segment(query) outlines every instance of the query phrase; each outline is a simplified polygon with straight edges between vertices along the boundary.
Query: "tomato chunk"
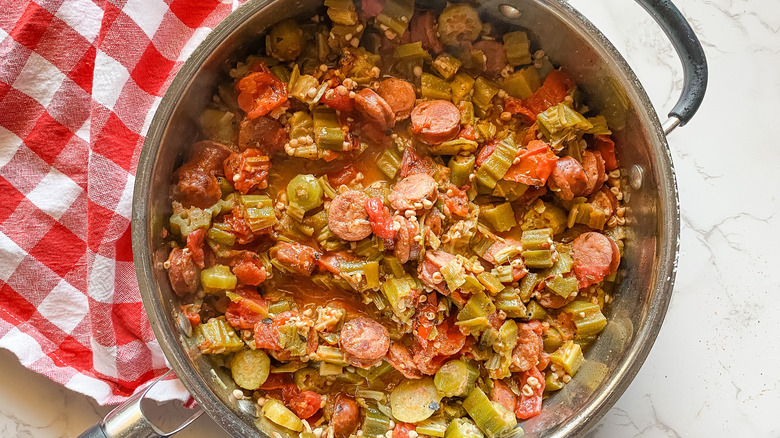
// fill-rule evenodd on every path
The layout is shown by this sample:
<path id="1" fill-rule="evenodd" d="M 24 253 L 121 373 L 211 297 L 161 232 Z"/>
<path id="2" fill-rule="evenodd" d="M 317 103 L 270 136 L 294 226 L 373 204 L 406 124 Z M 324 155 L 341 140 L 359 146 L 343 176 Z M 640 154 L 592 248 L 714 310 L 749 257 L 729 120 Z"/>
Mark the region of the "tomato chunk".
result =
<path id="1" fill-rule="evenodd" d="M 239 93 L 237 99 L 239 107 L 247 113 L 247 118 L 252 119 L 266 115 L 287 102 L 287 89 L 286 84 L 281 81 L 269 71 L 267 66 L 263 63 L 259 63 L 255 69 L 260 70 L 249 74 L 240 80 L 237 85 L 237 89 Z"/>
<path id="2" fill-rule="evenodd" d="M 543 186 L 554 168 L 558 158 L 555 154 L 545 142 L 540 140 L 534 140 L 528 143 L 527 151 L 518 156 L 520 161 L 516 164 L 513 164 L 505 175 L 504 179 L 521 183 L 533 186 Z"/>
<path id="3" fill-rule="evenodd" d="M 526 395 L 525 391 L 521 390 L 521 394 L 515 410 L 516 417 L 520 419 L 527 419 L 536 416 L 541 412 L 542 402 L 542 396 L 545 386 L 545 375 L 534 366 L 529 370 L 524 372 L 520 375 L 519 384 L 521 388 L 525 388 L 526 386 L 532 390 L 531 395 Z"/>
<path id="4" fill-rule="evenodd" d="M 393 239 L 395 236 L 395 232 L 393 220 L 388 208 L 384 206 L 380 198 L 376 197 L 366 199 L 366 208 L 373 233 L 383 239 Z"/>

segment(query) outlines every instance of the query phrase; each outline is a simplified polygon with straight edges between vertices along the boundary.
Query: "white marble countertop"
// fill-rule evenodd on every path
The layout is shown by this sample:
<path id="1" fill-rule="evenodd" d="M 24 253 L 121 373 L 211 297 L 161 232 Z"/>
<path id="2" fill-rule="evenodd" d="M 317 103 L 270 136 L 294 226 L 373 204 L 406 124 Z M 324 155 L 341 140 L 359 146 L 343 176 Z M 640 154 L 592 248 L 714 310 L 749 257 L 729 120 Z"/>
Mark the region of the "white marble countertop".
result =
<path id="1" fill-rule="evenodd" d="M 710 80 L 705 102 L 691 123 L 671 134 L 669 140 L 680 189 L 682 231 L 679 270 L 673 298 L 663 328 L 644 366 L 614 408 L 594 427 L 591 437 L 722 437 L 729 436 L 780 437 L 780 381 L 771 370 L 780 359 L 780 319 L 772 314 L 780 281 L 778 248 L 780 244 L 780 200 L 780 151 L 775 130 L 780 122 L 776 110 L 780 97 L 780 3 L 776 0 L 675 0 L 703 41 L 709 64 Z M 75 437 L 111 410 L 23 368 L 9 351 L 0 351 L 0 437 Z M 666 114 L 677 99 L 683 77 L 678 60 L 662 32 L 636 3 L 626 0 L 571 0 L 622 52 L 637 73 L 660 114 Z M 178 437 L 219 437 L 227 435 L 205 416 Z"/>

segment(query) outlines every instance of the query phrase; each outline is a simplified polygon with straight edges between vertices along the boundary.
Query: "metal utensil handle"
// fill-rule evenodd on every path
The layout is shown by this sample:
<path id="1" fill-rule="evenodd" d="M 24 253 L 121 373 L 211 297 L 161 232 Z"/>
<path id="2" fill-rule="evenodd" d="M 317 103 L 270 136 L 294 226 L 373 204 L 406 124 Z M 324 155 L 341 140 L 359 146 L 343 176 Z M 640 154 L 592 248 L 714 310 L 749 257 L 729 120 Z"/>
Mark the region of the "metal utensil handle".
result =
<path id="1" fill-rule="evenodd" d="M 200 408 L 181 425 L 171 432 L 164 432 L 159 429 L 147 419 L 141 406 L 141 402 L 152 387 L 173 371 L 169 371 L 157 379 L 144 390 L 136 394 L 110 412 L 101 422 L 93 426 L 81 434 L 78 438 L 161 438 L 173 436 L 198 418 L 203 412 Z"/>
<path id="2" fill-rule="evenodd" d="M 708 78 L 708 68 L 706 58 L 701 44 L 693 30 L 688 22 L 676 6 L 669 0 L 636 0 L 654 19 L 665 32 L 675 49 L 682 63 L 684 77 L 682 94 L 669 114 L 669 119 L 662 126 L 667 135 L 678 126 L 684 126 L 694 115 L 702 103 L 707 86 Z"/>

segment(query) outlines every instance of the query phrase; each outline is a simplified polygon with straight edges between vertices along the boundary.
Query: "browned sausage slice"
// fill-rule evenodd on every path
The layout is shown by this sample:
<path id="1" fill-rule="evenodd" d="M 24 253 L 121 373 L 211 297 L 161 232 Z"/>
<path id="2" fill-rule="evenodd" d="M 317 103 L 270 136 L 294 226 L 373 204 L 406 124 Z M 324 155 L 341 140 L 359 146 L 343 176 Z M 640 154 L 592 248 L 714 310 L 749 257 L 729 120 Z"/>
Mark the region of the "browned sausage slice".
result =
<path id="1" fill-rule="evenodd" d="M 200 208 L 208 208 L 218 201 L 222 194 L 216 176 L 222 176 L 223 162 L 230 156 L 231 152 L 225 145 L 211 141 L 202 141 L 193 145 L 194 153 L 190 160 L 181 166 L 176 173 L 177 182 L 176 191 L 176 198 L 187 208 L 194 206 Z"/>
<path id="2" fill-rule="evenodd" d="M 605 163 L 599 151 L 583 151 L 582 156 L 583 166 L 587 179 L 587 185 L 585 195 L 592 193 L 601 188 L 606 178 L 605 169 Z"/>
<path id="3" fill-rule="evenodd" d="M 588 186 L 588 178 L 583 167 L 578 161 L 571 157 L 567 156 L 562 158 L 557 161 L 548 181 L 548 185 L 551 190 L 557 194 L 557 196 L 563 200 L 571 200 L 575 197 L 581 196 L 585 194 Z"/>
<path id="4" fill-rule="evenodd" d="M 449 295 L 451 291 L 448 288 L 447 284 L 444 280 L 440 270 L 446 264 L 455 259 L 455 256 L 447 252 L 439 250 L 433 251 L 426 251 L 423 262 L 418 268 L 419 272 L 418 276 L 423 283 L 435 289 L 444 295 Z"/>
<path id="5" fill-rule="evenodd" d="M 532 324 L 519 324 L 518 331 L 517 343 L 512 353 L 512 362 L 509 369 L 514 372 L 520 372 L 529 370 L 536 365 L 543 350 L 543 343 L 542 336 L 536 333 L 532 328 Z"/>
<path id="6" fill-rule="evenodd" d="M 365 88 L 359 91 L 355 98 L 355 104 L 357 109 L 370 120 L 374 121 L 381 130 L 388 130 L 394 126 L 396 116 L 388 102 L 371 89 Z"/>
<path id="7" fill-rule="evenodd" d="M 344 240 L 349 241 L 359 241 L 371 235 L 372 230 L 367 211 L 365 205 L 368 198 L 364 193 L 354 190 L 348 190 L 340 194 L 331 202 L 328 212 L 328 224 L 329 228 L 335 235 Z"/>
<path id="8" fill-rule="evenodd" d="M 432 51 L 437 54 L 443 51 L 443 46 L 437 35 L 438 30 L 436 24 L 436 15 L 431 11 L 427 11 L 422 13 L 416 13 L 412 19 L 409 28 L 410 41 L 420 41 L 424 49 Z"/>
<path id="9" fill-rule="evenodd" d="M 319 258 L 320 254 L 312 247 L 295 242 L 279 242 L 269 250 L 271 257 L 276 259 L 285 266 L 290 268 L 295 272 L 301 275 L 310 276 L 316 266 L 316 262 Z"/>
<path id="10" fill-rule="evenodd" d="M 546 308 L 553 309 L 558 309 L 570 303 L 576 299 L 576 294 L 571 294 L 567 297 L 563 297 L 556 293 L 551 291 L 544 287 L 540 287 L 539 294 L 536 300 L 540 305 Z"/>
<path id="11" fill-rule="evenodd" d="M 456 137 L 459 131 L 460 125 L 460 111 L 452 102 L 443 100 L 432 100 L 423 102 L 416 106 L 413 110 L 411 116 L 411 129 L 418 139 L 424 143 L 434 145 L 450 140 Z"/>
<path id="12" fill-rule="evenodd" d="M 276 152 L 283 149 L 285 144 L 288 140 L 288 135 L 283 125 L 278 121 L 268 117 L 260 117 L 253 119 L 246 119 L 241 122 L 238 137 L 238 145 L 240 150 L 243 151 L 249 148 L 254 148 L 259 149 L 265 155 L 271 156 Z"/>
<path id="13" fill-rule="evenodd" d="M 341 331 L 339 343 L 345 354 L 345 358 L 351 365 L 362 368 L 368 368 L 379 362 L 386 355 L 390 345 L 389 333 L 386 328 L 379 323 L 369 318 L 363 317 L 359 317 L 346 322 Z"/>
<path id="14" fill-rule="evenodd" d="M 178 248 L 174 248 L 169 255 L 167 262 L 168 275 L 172 288 L 177 295 L 182 296 L 196 292 L 199 282 L 199 275 L 200 271 L 194 261 L 189 251 Z"/>
<path id="15" fill-rule="evenodd" d="M 332 409 L 330 424 L 333 428 L 335 438 L 346 438 L 355 433 L 359 425 L 360 415 L 360 408 L 356 401 L 340 392 L 336 397 Z"/>
<path id="16" fill-rule="evenodd" d="M 616 243 L 606 236 L 597 232 L 588 232 L 580 235 L 572 242 L 573 268 L 574 272 L 578 280 L 578 287 L 581 289 L 600 282 L 608 275 L 616 269 L 620 261 L 620 256 Z"/>
<path id="17" fill-rule="evenodd" d="M 405 377 L 409 379 L 418 379 L 422 378 L 422 374 L 415 364 L 411 352 L 405 347 L 396 343 L 392 343 L 389 349 L 387 356 L 388 363 L 401 373 Z"/>
<path id="18" fill-rule="evenodd" d="M 506 51 L 504 44 L 494 40 L 482 40 L 472 45 L 474 49 L 482 51 L 486 59 L 485 65 L 486 65 L 485 74 L 492 76 L 497 76 L 506 68 L 508 63 Z"/>
<path id="19" fill-rule="evenodd" d="M 437 185 L 435 180 L 430 175 L 421 173 L 409 176 L 403 179 L 396 184 L 388 198 L 390 203 L 393 208 L 399 211 L 410 210 L 421 210 L 424 208 L 429 209 L 437 198 Z"/>
<path id="20" fill-rule="evenodd" d="M 414 106 L 416 98 L 415 88 L 412 84 L 404 80 L 395 78 L 388 78 L 381 82 L 377 90 L 378 95 L 385 100 L 395 114 L 395 119 L 398 121 L 408 118 L 410 115 Z"/>

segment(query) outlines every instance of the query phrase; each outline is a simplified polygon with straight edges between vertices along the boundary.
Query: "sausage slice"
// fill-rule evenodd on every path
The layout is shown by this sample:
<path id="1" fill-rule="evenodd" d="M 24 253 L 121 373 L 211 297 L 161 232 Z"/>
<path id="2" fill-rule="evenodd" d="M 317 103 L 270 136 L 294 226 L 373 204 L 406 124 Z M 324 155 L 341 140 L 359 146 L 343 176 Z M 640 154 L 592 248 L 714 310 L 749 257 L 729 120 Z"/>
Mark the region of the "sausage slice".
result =
<path id="1" fill-rule="evenodd" d="M 382 98 L 379 94 L 368 88 L 364 88 L 357 93 L 355 99 L 356 109 L 369 119 L 377 124 L 380 129 L 384 131 L 394 127 L 396 115 L 393 110 L 386 100 Z"/>
<path id="2" fill-rule="evenodd" d="M 200 271 L 188 250 L 184 250 L 180 248 L 174 248 L 169 255 L 167 260 L 168 268 L 168 274 L 172 289 L 179 296 L 183 296 L 187 294 L 194 293 L 197 289 L 199 282 Z"/>
<path id="3" fill-rule="evenodd" d="M 483 40 L 473 44 L 473 49 L 482 51 L 486 58 L 485 67 L 485 74 L 492 76 L 496 76 L 500 74 L 508 64 L 507 56 L 505 46 L 500 42 L 493 40 Z"/>
<path id="4" fill-rule="evenodd" d="M 531 324 L 519 324 L 518 331 L 517 343 L 512 353 L 512 361 L 509 369 L 514 372 L 520 372 L 529 370 L 536 365 L 543 350 L 543 341 L 542 336 L 536 333 Z"/>
<path id="5" fill-rule="evenodd" d="M 430 175 L 419 173 L 407 177 L 403 179 L 396 184 L 388 198 L 392 207 L 399 211 L 410 210 L 420 210 L 424 208 L 426 203 L 428 209 L 437 198 L 437 186 L 436 182 Z"/>
<path id="6" fill-rule="evenodd" d="M 419 256 L 421 249 L 419 242 L 414 239 L 420 232 L 419 226 L 418 222 L 414 222 L 399 215 L 393 216 L 394 228 L 397 225 L 394 248 L 394 255 L 401 263 L 405 263 L 411 259 L 415 259 Z"/>
<path id="7" fill-rule="evenodd" d="M 411 129 L 418 139 L 424 143 L 431 145 L 438 144 L 452 139 L 456 137 L 459 131 L 460 125 L 460 111 L 452 102 L 443 100 L 432 100 L 423 102 L 414 108 L 411 115 Z"/>
<path id="8" fill-rule="evenodd" d="M 340 194 L 331 202 L 328 212 L 328 224 L 329 228 L 335 235 L 344 240 L 349 241 L 359 241 L 371 235 L 372 230 L 367 211 L 365 205 L 368 198 L 364 193 L 354 190 L 348 190 Z"/>
<path id="9" fill-rule="evenodd" d="M 254 119 L 246 119 L 241 122 L 238 137 L 238 145 L 240 150 L 243 151 L 249 148 L 254 148 L 258 149 L 265 155 L 271 156 L 276 152 L 283 149 L 285 144 L 288 140 L 288 134 L 282 124 L 276 120 L 268 117 L 258 117 Z"/>
<path id="10" fill-rule="evenodd" d="M 597 232 L 588 232 L 580 235 L 572 242 L 573 269 L 578 281 L 578 287 L 581 289 L 600 282 L 608 275 L 616 270 L 620 262 L 620 257 L 618 248 L 615 242 L 607 236 Z"/>
<path id="11" fill-rule="evenodd" d="M 228 147 L 214 141 L 201 141 L 192 146 L 195 152 L 190 160 L 181 166 L 176 173 L 177 184 L 176 189 L 176 197 L 187 208 L 194 206 L 200 208 L 208 208 L 221 199 L 222 194 L 216 177 L 223 174 L 222 170 L 224 161 L 230 156 L 231 152 Z"/>
<path id="12" fill-rule="evenodd" d="M 355 433 L 359 425 L 360 415 L 360 408 L 356 401 L 340 392 L 336 397 L 333 405 L 330 423 L 333 428 L 335 438 L 346 438 Z"/>
<path id="13" fill-rule="evenodd" d="M 574 197 L 583 196 L 586 192 L 588 184 L 588 178 L 583 167 L 578 161 L 571 157 L 567 156 L 559 159 L 556 164 L 548 180 L 548 185 L 551 190 L 556 193 L 559 198 L 563 200 L 572 200 Z"/>
<path id="14" fill-rule="evenodd" d="M 405 377 L 409 379 L 421 379 L 422 375 L 421 373 L 414 363 L 412 355 L 407 348 L 394 342 L 390 347 L 388 352 L 387 359 L 388 362 Z"/>
<path id="15" fill-rule="evenodd" d="M 368 368 L 379 362 L 387 354 L 390 344 L 389 334 L 386 328 L 379 323 L 369 318 L 363 317 L 359 317 L 346 322 L 341 331 L 339 343 L 342 349 L 345 354 L 345 358 L 351 365 L 362 368 Z"/>
<path id="16" fill-rule="evenodd" d="M 289 267 L 295 272 L 301 275 L 310 276 L 317 265 L 316 262 L 321 255 L 312 247 L 295 242 L 284 242 L 280 241 L 273 247 L 269 251 L 270 255 L 275 258 L 285 266 Z"/>
<path id="17" fill-rule="evenodd" d="M 596 151 L 591 152 L 586 150 L 582 154 L 583 167 L 587 178 L 587 185 L 585 195 L 592 193 L 600 189 L 602 186 L 606 178 L 605 169 L 605 163 L 600 152 Z"/>
<path id="18" fill-rule="evenodd" d="M 381 82 L 377 90 L 378 95 L 386 101 L 395 114 L 395 120 L 398 121 L 408 118 L 410 115 L 414 106 L 416 98 L 415 88 L 412 84 L 404 80 L 395 78 L 388 78 Z"/>

